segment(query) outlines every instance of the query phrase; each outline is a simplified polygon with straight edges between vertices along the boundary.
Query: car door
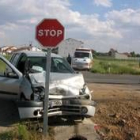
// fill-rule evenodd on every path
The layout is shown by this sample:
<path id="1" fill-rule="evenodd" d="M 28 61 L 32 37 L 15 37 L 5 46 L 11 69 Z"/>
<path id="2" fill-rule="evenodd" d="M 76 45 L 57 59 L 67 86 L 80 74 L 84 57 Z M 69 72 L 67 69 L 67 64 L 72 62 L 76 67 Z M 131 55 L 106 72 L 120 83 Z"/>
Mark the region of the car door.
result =
<path id="1" fill-rule="evenodd" d="M 0 96 L 1 98 L 12 99 L 17 99 L 19 96 L 20 91 L 20 87 L 22 80 L 22 74 L 20 74 L 20 71 L 18 74 L 18 70 L 3 57 L 0 54 Z M 8 68 L 8 72 L 7 70 Z"/>

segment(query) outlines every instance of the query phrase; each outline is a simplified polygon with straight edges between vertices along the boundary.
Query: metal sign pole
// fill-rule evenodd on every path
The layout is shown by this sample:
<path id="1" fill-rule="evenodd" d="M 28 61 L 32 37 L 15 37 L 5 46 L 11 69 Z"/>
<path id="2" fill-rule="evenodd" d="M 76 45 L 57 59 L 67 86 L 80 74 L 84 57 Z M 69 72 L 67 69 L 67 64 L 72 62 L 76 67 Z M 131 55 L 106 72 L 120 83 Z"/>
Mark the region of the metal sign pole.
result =
<path id="1" fill-rule="evenodd" d="M 43 122 L 43 134 L 45 138 L 47 136 L 48 128 L 48 108 L 49 96 L 48 98 L 49 94 L 49 87 L 50 75 L 51 61 L 51 48 L 48 48 L 46 59 L 46 72 L 45 87 L 45 94 L 44 103 L 44 107 Z"/>

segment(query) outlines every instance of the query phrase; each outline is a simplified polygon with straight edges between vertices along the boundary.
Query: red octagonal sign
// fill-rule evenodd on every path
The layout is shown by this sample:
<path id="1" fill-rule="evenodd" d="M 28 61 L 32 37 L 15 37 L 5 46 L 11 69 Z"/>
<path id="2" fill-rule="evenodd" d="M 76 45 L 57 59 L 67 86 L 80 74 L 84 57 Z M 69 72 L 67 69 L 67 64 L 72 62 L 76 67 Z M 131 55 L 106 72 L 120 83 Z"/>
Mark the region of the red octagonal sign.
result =
<path id="1" fill-rule="evenodd" d="M 48 48 L 53 48 L 57 47 L 57 46 L 64 38 L 64 28 L 61 24 L 57 19 L 45 19 L 43 20 L 37 25 L 36 30 L 36 39 L 43 47 Z"/>

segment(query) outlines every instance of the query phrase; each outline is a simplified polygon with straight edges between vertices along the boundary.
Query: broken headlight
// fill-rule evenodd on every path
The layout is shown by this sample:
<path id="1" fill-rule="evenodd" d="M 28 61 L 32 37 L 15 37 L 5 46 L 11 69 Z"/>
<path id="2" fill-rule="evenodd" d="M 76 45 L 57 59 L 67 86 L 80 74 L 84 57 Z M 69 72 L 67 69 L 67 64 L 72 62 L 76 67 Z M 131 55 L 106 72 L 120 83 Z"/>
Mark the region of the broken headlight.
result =
<path id="1" fill-rule="evenodd" d="M 84 84 L 82 89 L 79 90 L 79 95 L 83 95 L 86 94 L 86 88 L 87 88 L 86 84 Z"/>
<path id="2" fill-rule="evenodd" d="M 34 99 L 37 100 L 43 100 L 44 98 L 45 91 L 44 87 L 35 87 L 34 90 Z"/>
<path id="3" fill-rule="evenodd" d="M 82 89 L 79 90 L 79 95 L 83 96 L 81 98 L 83 97 L 85 99 L 91 99 L 90 91 L 89 90 L 86 84 L 84 84 Z"/>

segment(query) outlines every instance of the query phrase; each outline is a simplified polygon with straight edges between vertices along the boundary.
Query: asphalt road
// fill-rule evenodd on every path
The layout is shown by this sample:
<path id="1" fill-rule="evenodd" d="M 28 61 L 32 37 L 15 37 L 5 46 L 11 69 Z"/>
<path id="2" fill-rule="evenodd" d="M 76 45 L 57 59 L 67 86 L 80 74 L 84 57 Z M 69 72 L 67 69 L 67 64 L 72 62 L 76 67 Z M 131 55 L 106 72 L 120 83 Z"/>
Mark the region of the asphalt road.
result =
<path id="1" fill-rule="evenodd" d="M 83 73 L 85 80 L 87 83 L 101 83 L 116 84 L 140 84 L 140 75 L 122 75 L 106 74 L 96 74 L 86 71 L 81 71 L 81 73 Z"/>

